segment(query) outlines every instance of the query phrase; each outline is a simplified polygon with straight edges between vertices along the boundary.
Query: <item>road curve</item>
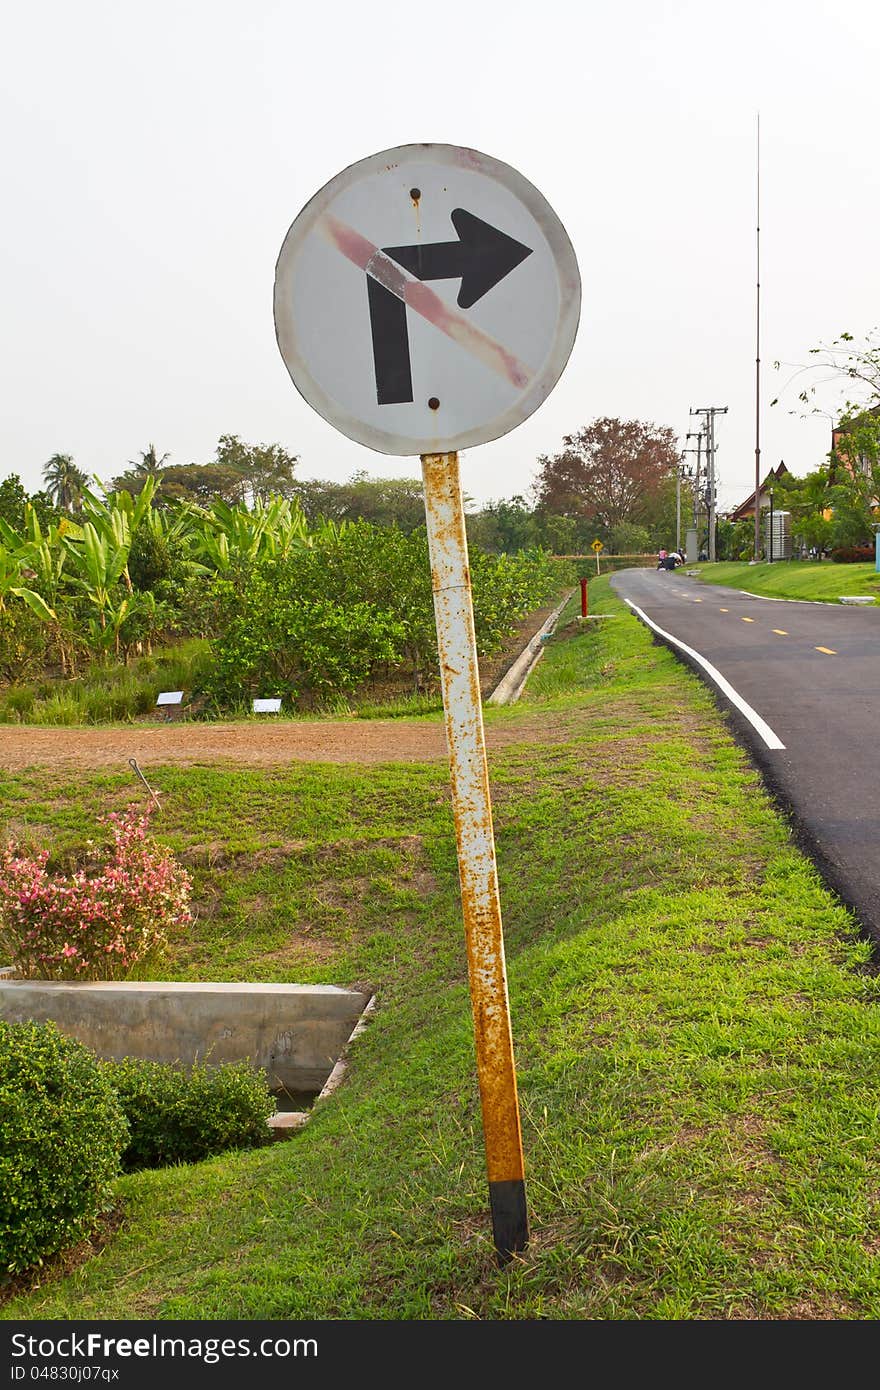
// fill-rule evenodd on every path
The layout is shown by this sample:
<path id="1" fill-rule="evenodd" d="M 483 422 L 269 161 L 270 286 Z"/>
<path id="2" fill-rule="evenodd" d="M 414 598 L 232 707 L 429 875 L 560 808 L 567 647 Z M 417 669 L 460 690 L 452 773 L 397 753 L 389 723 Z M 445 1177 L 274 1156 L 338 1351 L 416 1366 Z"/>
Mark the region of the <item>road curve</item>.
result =
<path id="1" fill-rule="evenodd" d="M 656 636 L 705 679 L 728 712 L 733 729 L 750 750 L 775 796 L 788 810 L 804 844 L 834 890 L 850 906 L 874 940 L 880 942 L 880 608 L 772 600 L 697 581 L 679 572 L 635 570 L 621 571 L 612 578 L 613 590 L 667 636 Z M 735 703 L 696 654 L 726 681 L 742 702 Z M 776 738 L 767 740 L 761 726 Z M 690 655 L 674 642 L 693 649 Z"/>

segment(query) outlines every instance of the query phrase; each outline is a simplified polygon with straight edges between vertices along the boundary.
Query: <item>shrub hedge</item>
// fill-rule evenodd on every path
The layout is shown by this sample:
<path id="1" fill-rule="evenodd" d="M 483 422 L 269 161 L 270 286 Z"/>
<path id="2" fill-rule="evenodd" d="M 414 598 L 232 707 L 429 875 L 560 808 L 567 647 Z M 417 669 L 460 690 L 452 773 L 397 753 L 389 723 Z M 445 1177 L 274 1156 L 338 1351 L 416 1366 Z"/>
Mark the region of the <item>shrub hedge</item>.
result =
<path id="1" fill-rule="evenodd" d="M 54 1023 L 0 1023 L 0 1273 L 14 1275 L 30 1268 L 88 1235 L 110 1204 L 129 1130 L 116 1091 L 91 1050 L 60 1032 Z"/>
<path id="2" fill-rule="evenodd" d="M 116 1090 L 130 1130 L 129 1142 L 121 1157 L 124 1171 L 196 1162 L 231 1149 L 256 1148 L 272 1140 L 267 1120 L 276 1108 L 264 1073 L 247 1062 L 222 1064 L 215 1067 L 199 1065 L 189 1068 L 129 1058 L 101 1063 L 106 1080 Z"/>

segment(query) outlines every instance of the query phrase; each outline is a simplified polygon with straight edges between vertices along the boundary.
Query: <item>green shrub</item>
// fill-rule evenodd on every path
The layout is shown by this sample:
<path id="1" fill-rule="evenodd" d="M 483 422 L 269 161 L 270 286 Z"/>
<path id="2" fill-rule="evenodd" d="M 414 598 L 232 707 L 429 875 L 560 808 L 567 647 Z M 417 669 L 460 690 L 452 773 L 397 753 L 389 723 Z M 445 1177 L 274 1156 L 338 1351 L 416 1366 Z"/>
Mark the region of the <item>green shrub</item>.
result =
<path id="1" fill-rule="evenodd" d="M 3 700 L 3 717 L 7 720 L 16 719 L 25 723 L 34 708 L 35 698 L 34 692 L 30 687 L 12 685 L 5 693 Z"/>
<path id="2" fill-rule="evenodd" d="M 264 1073 L 246 1062 L 188 1068 L 131 1058 L 102 1063 L 106 1078 L 117 1092 L 130 1129 L 129 1143 L 121 1158 L 125 1171 L 200 1161 L 228 1150 L 258 1147 L 270 1141 L 272 1135 L 266 1121 L 276 1108 Z"/>
<path id="3" fill-rule="evenodd" d="M 110 1204 L 128 1131 L 118 1097 L 94 1055 L 83 1045 L 61 1034 L 54 1023 L 0 1023 L 0 1272 L 15 1274 L 40 1264 L 43 1259 L 87 1236 Z"/>
<path id="4" fill-rule="evenodd" d="M 257 695 L 282 695 L 292 707 L 322 704 L 356 693 L 379 668 L 412 670 L 416 690 L 424 674 L 437 669 L 436 631 L 427 537 L 423 528 L 410 534 L 360 521 L 291 553 L 237 570 L 228 569 L 215 579 L 206 603 L 217 616 L 213 646 L 214 667 L 199 689 L 216 709 L 227 710 Z M 542 550 L 531 550 L 512 555 L 489 555 L 474 547 L 470 554 L 475 635 L 480 656 L 497 651 L 521 618 L 557 593 L 567 580 L 567 569 Z"/>
<path id="5" fill-rule="evenodd" d="M 47 658 L 47 647 L 45 625 L 24 603 L 12 603 L 3 609 L 0 619 L 0 681 L 22 682 L 39 669 Z"/>
<path id="6" fill-rule="evenodd" d="M 64 726 L 72 726 L 83 722 L 82 708 L 76 697 L 62 689 L 35 707 L 29 717 L 29 722 L 39 725 Z"/>

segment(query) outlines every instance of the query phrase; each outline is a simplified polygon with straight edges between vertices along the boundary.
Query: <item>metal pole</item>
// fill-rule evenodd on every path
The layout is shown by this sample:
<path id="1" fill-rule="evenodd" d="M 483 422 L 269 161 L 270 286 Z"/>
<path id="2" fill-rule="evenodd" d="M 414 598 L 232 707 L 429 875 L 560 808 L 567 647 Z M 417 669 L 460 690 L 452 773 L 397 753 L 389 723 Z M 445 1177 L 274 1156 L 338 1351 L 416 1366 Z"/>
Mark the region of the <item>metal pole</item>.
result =
<path id="1" fill-rule="evenodd" d="M 421 456 L 437 635 L 471 995 L 493 1235 L 499 1264 L 507 1264 L 516 1252 L 526 1249 L 529 1237 L 521 1132 L 507 988 L 504 950 L 463 506 L 457 452 Z"/>
<path id="2" fill-rule="evenodd" d="M 773 543 L 774 539 L 773 534 L 774 506 L 773 488 L 769 488 L 769 563 L 773 563 Z"/>
<path id="3" fill-rule="evenodd" d="M 760 557 L 760 520 L 759 497 L 761 484 L 760 473 L 760 288 L 760 116 L 758 112 L 757 119 L 756 171 L 756 360 L 755 409 L 755 493 L 754 558 L 757 563 Z"/>
<path id="4" fill-rule="evenodd" d="M 676 550 L 680 555 L 681 551 L 681 473 L 684 457 L 683 453 L 681 459 L 677 464 L 676 469 Z"/>
<path id="5" fill-rule="evenodd" d="M 708 541 L 708 557 L 710 562 L 715 562 L 716 558 L 715 521 L 715 457 L 714 412 L 708 416 L 709 443 L 708 450 L 708 503 L 707 507 Z"/>
<path id="6" fill-rule="evenodd" d="M 697 433 L 697 451 L 696 472 L 694 502 L 694 524 L 698 534 L 698 547 L 699 545 L 699 507 L 700 485 L 701 461 L 702 432 Z"/>
<path id="7" fill-rule="evenodd" d="M 715 532 L 716 527 L 715 508 L 716 499 L 715 497 L 716 487 L 714 418 L 717 413 L 727 413 L 728 407 L 706 407 L 691 410 L 690 414 L 698 414 L 705 417 L 704 424 L 706 441 L 707 481 L 706 506 L 707 520 L 707 556 L 710 561 L 714 561 L 716 553 Z"/>

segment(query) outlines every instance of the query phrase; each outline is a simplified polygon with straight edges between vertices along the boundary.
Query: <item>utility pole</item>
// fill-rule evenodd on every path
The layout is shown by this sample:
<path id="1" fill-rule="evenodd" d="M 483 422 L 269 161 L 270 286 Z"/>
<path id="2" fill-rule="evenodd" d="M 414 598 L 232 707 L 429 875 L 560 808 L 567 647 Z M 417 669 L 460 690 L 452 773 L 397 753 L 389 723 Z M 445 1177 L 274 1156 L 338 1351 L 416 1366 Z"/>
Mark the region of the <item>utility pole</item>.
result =
<path id="1" fill-rule="evenodd" d="M 696 463 L 695 470 L 689 470 L 687 477 L 693 481 L 692 501 L 693 505 L 693 530 L 689 531 L 688 550 L 688 561 L 697 561 L 699 554 L 698 546 L 699 526 L 699 494 L 703 430 L 696 432 L 688 432 L 685 440 L 697 439 L 697 448 L 685 448 L 682 452 L 682 461 L 686 454 L 696 454 Z M 693 542 L 689 539 L 693 535 Z"/>
<path id="2" fill-rule="evenodd" d="M 701 467 L 702 442 L 704 437 L 702 430 L 697 432 L 687 432 L 686 439 L 696 438 L 697 442 L 697 449 L 685 449 L 682 453 L 696 453 L 696 465 L 693 477 L 694 481 L 693 498 L 693 520 L 694 528 L 698 527 L 699 517 L 699 494 Z"/>
<path id="3" fill-rule="evenodd" d="M 676 536 L 675 547 L 677 552 L 681 554 L 681 480 L 685 457 L 684 450 L 682 452 L 676 466 Z"/>
<path id="4" fill-rule="evenodd" d="M 716 483 L 715 456 L 716 452 L 714 422 L 716 415 L 727 413 L 729 407 L 705 407 L 690 410 L 690 415 L 704 415 L 704 430 L 706 438 L 707 484 L 708 556 L 710 562 L 715 562 L 716 556 Z"/>

